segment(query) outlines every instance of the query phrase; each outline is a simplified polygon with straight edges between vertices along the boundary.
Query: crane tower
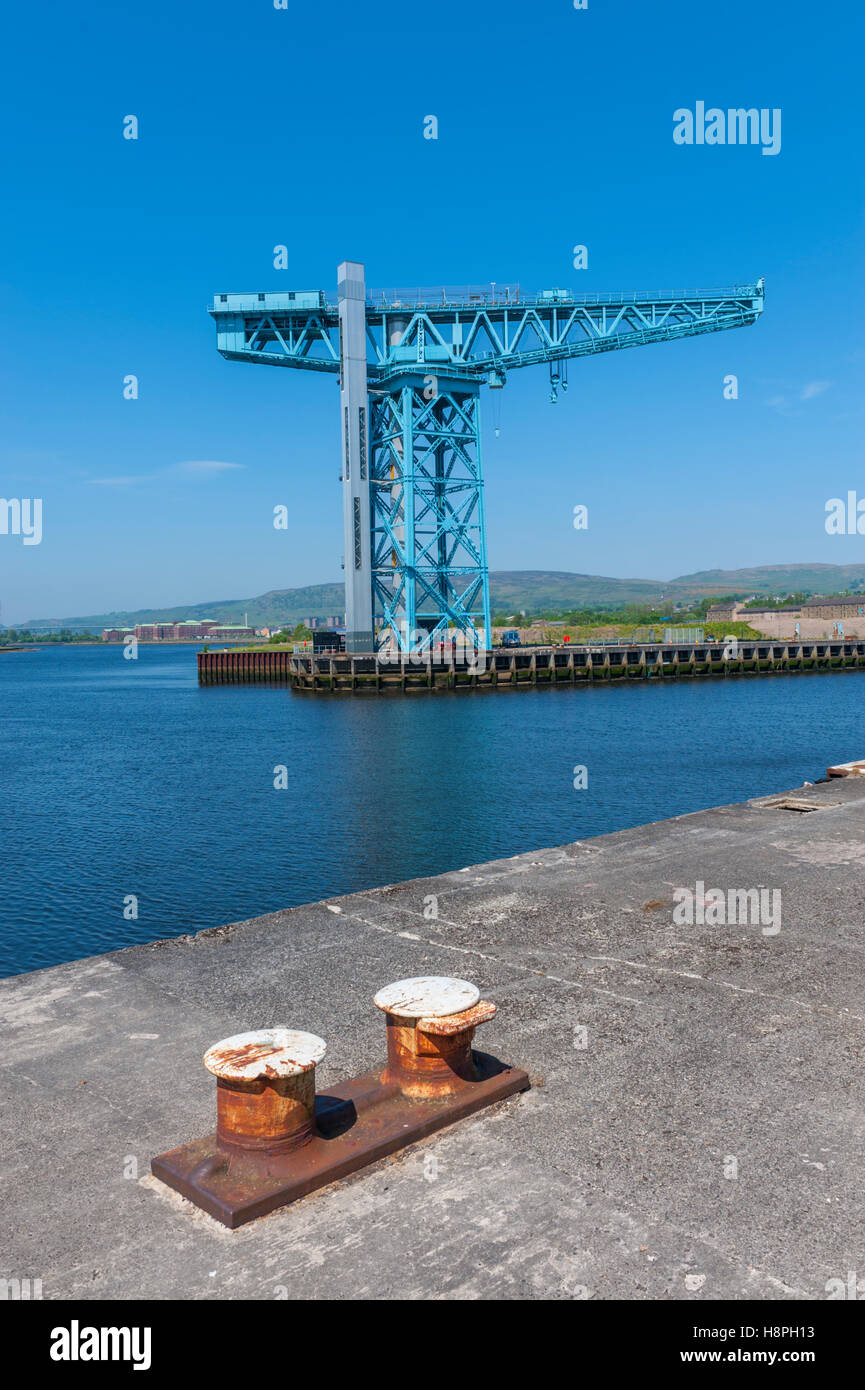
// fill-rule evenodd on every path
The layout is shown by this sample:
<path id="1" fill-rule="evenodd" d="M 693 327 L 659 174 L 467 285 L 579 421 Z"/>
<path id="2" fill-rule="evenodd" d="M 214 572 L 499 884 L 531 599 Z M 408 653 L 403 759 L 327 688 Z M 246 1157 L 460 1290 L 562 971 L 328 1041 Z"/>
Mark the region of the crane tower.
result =
<path id="1" fill-rule="evenodd" d="M 366 292 L 363 264 L 347 261 L 339 266 L 336 302 L 319 290 L 217 295 L 209 311 L 216 321 L 218 351 L 227 359 L 328 373 L 339 378 L 340 397 L 347 651 L 370 652 L 383 642 L 404 652 L 426 647 L 454 626 L 470 644 L 491 643 L 478 394 L 482 385 L 502 389 L 511 369 L 548 362 L 552 400 L 567 383 L 567 360 L 591 354 L 693 336 L 753 324 L 763 309 L 764 282 L 725 289 L 577 296 L 562 288 L 527 294 L 517 285 Z"/>

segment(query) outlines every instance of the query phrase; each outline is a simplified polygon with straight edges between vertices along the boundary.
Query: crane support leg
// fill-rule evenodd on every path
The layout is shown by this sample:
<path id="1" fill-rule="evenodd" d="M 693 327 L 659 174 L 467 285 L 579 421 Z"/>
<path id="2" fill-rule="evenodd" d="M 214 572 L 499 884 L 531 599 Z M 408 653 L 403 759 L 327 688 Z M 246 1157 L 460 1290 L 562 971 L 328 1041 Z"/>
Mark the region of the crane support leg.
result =
<path id="1" fill-rule="evenodd" d="M 401 651 L 415 651 L 447 638 L 449 626 L 471 647 L 487 647 L 490 640 L 490 615 L 483 498 L 478 387 L 463 381 L 450 382 L 419 374 L 405 377 L 370 398 L 371 434 L 372 583 L 375 620 L 381 626 L 380 641 Z"/>
<path id="2" fill-rule="evenodd" d="M 346 650 L 350 652 L 371 652 L 374 648 L 370 554 L 370 495 L 368 453 L 367 359 L 364 268 L 359 263 L 344 262 L 339 266 L 338 284 L 341 360 L 341 399 L 345 593 L 346 611 Z"/>

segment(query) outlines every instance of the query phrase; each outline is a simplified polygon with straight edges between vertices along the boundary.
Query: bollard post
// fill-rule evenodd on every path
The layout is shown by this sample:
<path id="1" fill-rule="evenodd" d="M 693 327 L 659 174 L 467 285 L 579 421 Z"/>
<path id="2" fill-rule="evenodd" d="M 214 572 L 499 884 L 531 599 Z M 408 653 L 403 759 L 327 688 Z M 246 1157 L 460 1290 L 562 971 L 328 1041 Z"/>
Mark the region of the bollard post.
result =
<path id="1" fill-rule="evenodd" d="M 453 1095 L 478 1078 L 471 1047 L 476 1027 L 495 1016 L 496 1005 L 479 1000 L 479 990 L 468 982 L 450 977 L 415 977 L 387 986 L 375 995 L 374 1004 L 386 1014 L 388 1062 L 382 1076 L 383 1082 L 394 1082 L 406 1097 L 431 1099 Z"/>
<path id="2" fill-rule="evenodd" d="M 217 1141 L 221 1147 L 265 1152 L 269 1154 L 283 1153 L 308 1142 L 313 1136 L 315 1125 L 315 1065 L 326 1053 L 326 1043 L 317 1035 L 282 1028 L 233 1035 L 212 1046 L 204 1055 L 204 1066 L 217 1078 Z"/>

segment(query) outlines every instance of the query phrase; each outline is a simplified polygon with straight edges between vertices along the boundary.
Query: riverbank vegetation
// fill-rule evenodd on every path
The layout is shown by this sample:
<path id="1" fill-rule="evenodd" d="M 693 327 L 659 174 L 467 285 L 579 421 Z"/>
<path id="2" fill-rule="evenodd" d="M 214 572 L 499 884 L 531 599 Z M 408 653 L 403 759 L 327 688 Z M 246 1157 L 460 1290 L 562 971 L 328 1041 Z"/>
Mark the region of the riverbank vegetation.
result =
<path id="1" fill-rule="evenodd" d="M 21 629 L 8 628 L 0 630 L 0 646 L 28 644 L 62 644 L 77 643 L 92 644 L 100 641 L 99 634 L 92 632 L 75 632 L 64 630 L 60 632 L 40 632 L 25 628 Z"/>

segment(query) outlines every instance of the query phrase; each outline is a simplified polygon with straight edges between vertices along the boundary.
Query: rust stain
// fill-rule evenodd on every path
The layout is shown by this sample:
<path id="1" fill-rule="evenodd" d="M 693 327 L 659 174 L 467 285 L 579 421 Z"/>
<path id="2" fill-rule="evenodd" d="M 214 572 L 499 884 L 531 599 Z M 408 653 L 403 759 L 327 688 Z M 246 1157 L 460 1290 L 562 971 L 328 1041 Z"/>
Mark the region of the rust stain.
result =
<path id="1" fill-rule="evenodd" d="M 248 1044 L 239 1048 L 217 1049 L 211 1051 L 210 1055 L 213 1063 L 227 1069 L 236 1070 L 247 1067 L 253 1063 L 274 1055 L 280 1050 L 271 1044 Z"/>
<path id="2" fill-rule="evenodd" d="M 470 1028 L 472 1029 L 493 1018 L 497 1011 L 497 1005 L 487 1001 L 480 1001 L 474 1007 L 461 1013 L 439 1017 L 419 1019 L 417 1025 L 419 1031 L 429 1034 L 445 1036 L 452 1035 Z"/>
<path id="3" fill-rule="evenodd" d="M 314 1035 L 278 1027 L 254 1033 L 235 1035 L 213 1045 L 205 1054 L 204 1065 L 218 1077 L 233 1081 L 277 1080 L 288 1075 L 298 1075 L 311 1070 L 325 1053 L 326 1046 L 323 1040 Z"/>
<path id="4" fill-rule="evenodd" d="M 388 1061 L 382 1079 L 396 1084 L 404 1097 L 411 1099 L 443 1100 L 471 1086 L 477 1077 L 476 1060 L 472 1047 L 475 1028 L 495 1015 L 497 1007 L 485 1000 L 457 1014 L 416 1020 L 386 1013 Z"/>

